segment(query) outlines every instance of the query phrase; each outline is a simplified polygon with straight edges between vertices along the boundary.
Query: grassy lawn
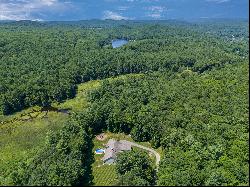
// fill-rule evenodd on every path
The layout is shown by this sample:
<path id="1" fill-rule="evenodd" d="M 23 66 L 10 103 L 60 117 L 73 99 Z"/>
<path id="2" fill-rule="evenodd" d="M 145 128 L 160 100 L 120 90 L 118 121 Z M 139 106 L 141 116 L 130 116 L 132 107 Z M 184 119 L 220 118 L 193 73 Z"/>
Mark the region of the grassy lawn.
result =
<path id="1" fill-rule="evenodd" d="M 117 182 L 117 175 L 115 170 L 115 166 L 113 165 L 102 165 L 104 166 L 97 167 L 93 167 L 93 169 L 94 181 L 93 179 L 94 186 L 110 186 L 114 185 L 115 186 Z"/>

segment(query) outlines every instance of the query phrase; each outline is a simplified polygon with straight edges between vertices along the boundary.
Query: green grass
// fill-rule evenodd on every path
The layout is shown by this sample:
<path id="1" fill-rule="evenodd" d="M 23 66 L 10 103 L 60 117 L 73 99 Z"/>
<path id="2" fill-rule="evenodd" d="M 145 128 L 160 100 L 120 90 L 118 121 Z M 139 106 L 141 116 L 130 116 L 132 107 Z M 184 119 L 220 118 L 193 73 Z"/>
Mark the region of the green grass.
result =
<path id="1" fill-rule="evenodd" d="M 32 157 L 40 147 L 44 146 L 46 134 L 50 131 L 57 131 L 62 128 L 62 124 L 70 117 L 67 115 L 62 113 L 52 112 L 53 111 L 48 112 L 45 118 L 46 112 L 41 112 L 41 107 L 35 106 L 37 107 L 31 107 L 16 113 L 12 115 L 6 116 L 1 116 L 0 121 L 0 185 L 11 185 L 11 181 L 6 177 L 9 169 L 15 170 L 17 163 L 22 160 L 25 160 Z M 100 85 L 100 81 L 92 81 L 79 85 L 77 94 L 75 98 L 68 100 L 63 103 L 59 104 L 52 104 L 60 109 L 69 108 L 73 111 L 77 111 L 84 110 L 88 106 L 87 97 L 87 92 L 95 88 Z"/>
<path id="2" fill-rule="evenodd" d="M 113 165 L 105 165 L 98 167 L 94 167 L 93 169 L 94 177 L 94 181 L 93 179 L 94 186 L 109 186 L 116 185 L 117 183 L 117 175 L 115 170 L 115 166 Z"/>
<path id="3" fill-rule="evenodd" d="M 100 80 L 92 80 L 94 81 L 89 81 L 89 82 L 78 85 L 77 94 L 75 98 L 67 100 L 64 102 L 59 104 L 59 103 L 52 105 L 60 109 L 70 109 L 70 110 L 75 112 L 79 112 L 83 110 L 91 104 L 87 101 L 87 95 L 90 91 L 95 89 L 99 87 L 101 82 Z"/>
<path id="4" fill-rule="evenodd" d="M 12 121 L 9 125 L 8 123 L 0 126 L 0 134 L 1 138 L 0 143 L 0 184 L 7 184 L 10 182 L 4 176 L 8 174 L 6 171 L 11 168 L 15 168 L 18 161 L 25 160 L 35 154 L 36 150 L 43 145 L 47 132 L 51 131 L 55 131 L 61 128 L 61 123 L 59 123 L 64 121 L 66 116 L 64 115 L 53 112 L 48 113 L 48 118 L 44 119 L 45 118 L 36 118 L 30 121 Z"/>
<path id="5" fill-rule="evenodd" d="M 91 103 L 88 102 L 87 97 L 88 92 L 92 91 L 92 90 L 96 89 L 101 85 L 102 81 L 103 80 L 93 80 L 78 85 L 77 93 L 75 98 L 64 101 L 66 102 L 60 103 L 54 103 L 53 106 L 60 109 L 69 109 L 75 112 L 78 112 L 84 110 L 84 108 L 85 108 L 91 104 Z M 142 74 L 130 74 L 126 75 L 122 75 L 117 77 L 108 78 L 105 80 L 114 81 L 120 79 L 125 79 L 128 77 L 138 77 L 144 75 Z"/>

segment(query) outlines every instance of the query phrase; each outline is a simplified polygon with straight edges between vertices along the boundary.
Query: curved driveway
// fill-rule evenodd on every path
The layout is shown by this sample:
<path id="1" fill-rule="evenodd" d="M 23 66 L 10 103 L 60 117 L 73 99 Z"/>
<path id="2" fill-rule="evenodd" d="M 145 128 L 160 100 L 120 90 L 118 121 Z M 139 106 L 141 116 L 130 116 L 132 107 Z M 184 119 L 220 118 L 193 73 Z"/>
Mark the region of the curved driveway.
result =
<path id="1" fill-rule="evenodd" d="M 119 141 L 129 145 L 141 148 L 142 149 L 146 150 L 154 154 L 156 158 L 156 162 L 157 170 L 159 165 L 160 160 L 160 156 L 159 153 L 158 153 L 154 150 L 150 148 L 140 145 L 136 143 L 125 140 L 121 140 Z"/>

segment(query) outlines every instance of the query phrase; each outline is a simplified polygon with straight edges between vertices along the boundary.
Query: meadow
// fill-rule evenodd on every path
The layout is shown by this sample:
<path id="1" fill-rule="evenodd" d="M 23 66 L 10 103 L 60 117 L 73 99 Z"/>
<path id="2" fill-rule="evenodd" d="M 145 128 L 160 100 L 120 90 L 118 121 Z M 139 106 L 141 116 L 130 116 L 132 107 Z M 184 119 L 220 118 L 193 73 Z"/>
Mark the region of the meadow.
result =
<path id="1" fill-rule="evenodd" d="M 41 149 L 45 142 L 46 136 L 51 133 L 59 131 L 62 127 L 63 122 L 67 121 L 69 115 L 64 113 L 53 111 L 42 111 L 42 107 L 37 106 L 31 107 L 24 110 L 8 116 L 1 116 L 0 134 L 1 138 L 0 143 L 0 184 L 6 184 L 11 183 L 10 179 L 6 178 L 9 174 L 9 173 L 5 171 L 15 170 L 19 161 L 26 160 L 37 154 L 37 151 Z M 78 86 L 78 92 L 75 98 L 66 101 L 61 103 L 53 103 L 52 106 L 58 109 L 68 109 L 71 113 L 83 110 L 88 106 L 87 97 L 87 93 L 92 90 L 100 84 L 98 80 L 82 84 Z"/>

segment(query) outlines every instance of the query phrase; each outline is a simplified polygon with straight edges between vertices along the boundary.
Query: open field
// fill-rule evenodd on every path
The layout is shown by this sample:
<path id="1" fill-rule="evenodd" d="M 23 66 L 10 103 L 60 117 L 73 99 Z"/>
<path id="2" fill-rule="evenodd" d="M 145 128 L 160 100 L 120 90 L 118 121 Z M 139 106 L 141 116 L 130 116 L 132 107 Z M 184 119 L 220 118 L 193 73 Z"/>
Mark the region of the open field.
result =
<path id="1" fill-rule="evenodd" d="M 73 99 L 69 99 L 62 103 L 54 104 L 53 106 L 59 109 L 68 109 L 71 111 L 75 112 L 79 112 L 81 111 L 88 106 L 89 106 L 89 104 L 87 100 L 87 96 L 88 92 L 100 86 L 101 81 L 99 80 L 94 80 L 92 81 L 91 81 L 84 83 L 78 85 L 77 94 Z"/>
<path id="2" fill-rule="evenodd" d="M 29 121 L 22 122 L 18 121 L 3 125 L 0 126 L 0 134 L 1 138 L 0 145 L 0 177 L 1 175 L 0 181 L 4 183 L 4 177 L 6 169 L 13 167 L 15 167 L 18 161 L 25 160 L 26 158 L 30 158 L 34 153 L 35 155 L 36 150 L 43 146 L 46 135 L 49 131 L 58 131 L 61 127 L 61 123 L 68 117 L 64 115 L 54 112 L 49 112 L 46 118 L 40 118 L 38 117 Z"/>
<path id="3" fill-rule="evenodd" d="M 18 161 L 25 160 L 35 154 L 37 149 L 44 145 L 46 135 L 50 131 L 55 131 L 59 130 L 62 126 L 63 122 L 69 118 L 70 115 L 54 111 L 41 111 L 41 107 L 32 107 L 8 116 L 1 116 L 0 121 L 0 134 L 1 138 L 0 143 L 0 183 L 6 184 L 5 180 L 7 181 L 4 176 L 8 174 L 5 171 L 9 168 L 15 168 Z M 85 83 L 81 84 L 78 88 L 78 92 L 75 98 L 68 100 L 63 103 L 59 104 L 53 104 L 53 107 L 60 109 L 68 108 L 69 109 L 76 112 L 82 110 L 87 107 L 87 92 L 98 85 L 99 85 L 99 81 L 92 81 Z"/>

